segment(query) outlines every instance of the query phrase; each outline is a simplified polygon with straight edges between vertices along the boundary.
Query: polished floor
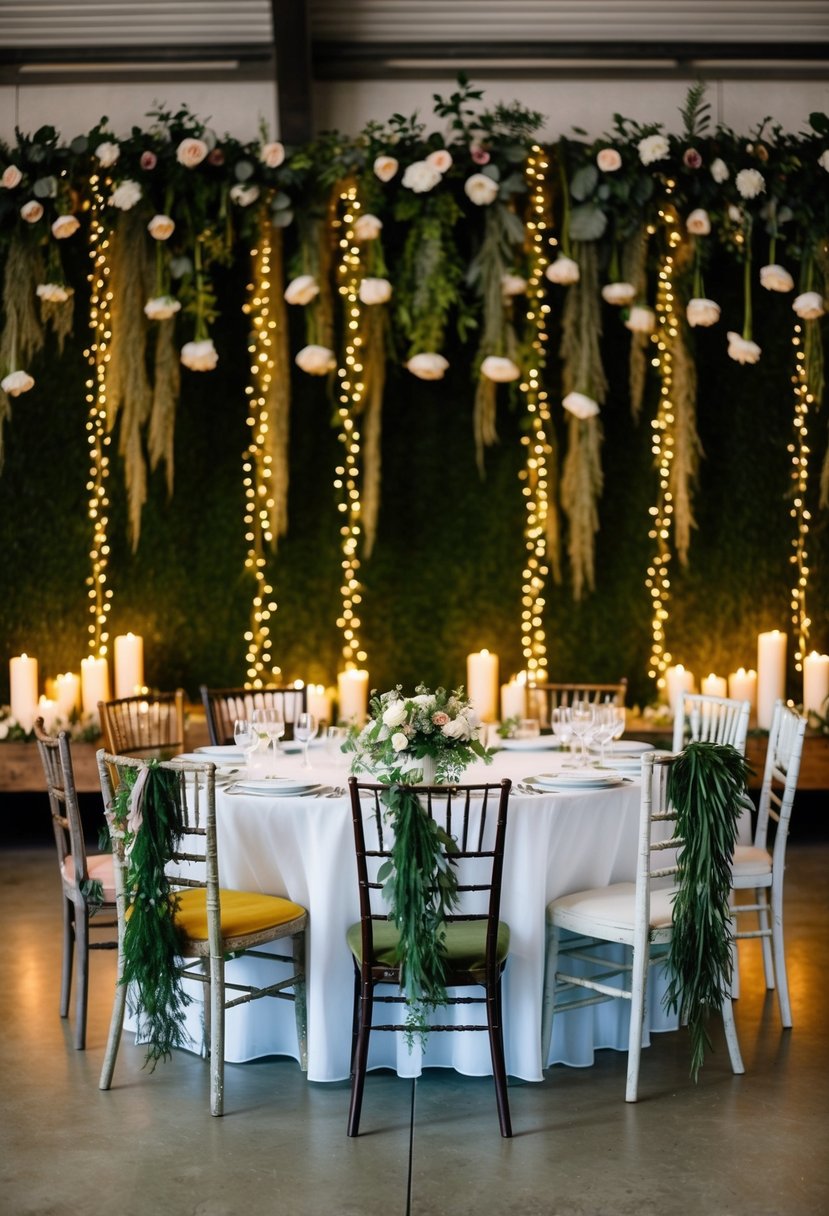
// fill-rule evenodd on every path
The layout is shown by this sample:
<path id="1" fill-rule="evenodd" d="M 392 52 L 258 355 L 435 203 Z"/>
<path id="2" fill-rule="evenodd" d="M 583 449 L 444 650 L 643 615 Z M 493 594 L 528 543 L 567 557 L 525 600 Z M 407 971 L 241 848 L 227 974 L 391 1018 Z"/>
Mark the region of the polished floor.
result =
<path id="1" fill-rule="evenodd" d="M 0 966 L 0 1073 L 3 1079 L 3 1111 L 0 1123 L 0 1212 L 7 1216 L 190 1216 L 404 1216 L 487 1214 L 498 1216 L 818 1216 L 829 1211 L 829 939 L 825 930 L 829 841 L 808 839 L 790 846 L 786 906 L 794 1030 L 781 1032 L 775 998 L 763 989 L 758 945 L 742 942 L 742 992 L 736 1015 L 747 1074 L 733 1077 L 718 1022 L 714 1027 L 714 1047 L 695 1086 L 687 1077 L 688 1041 L 683 1033 L 658 1036 L 643 1056 L 639 1104 L 624 1103 L 625 1055 L 605 1050 L 590 1069 L 553 1068 L 541 1084 L 510 1084 L 514 1139 L 500 1139 L 491 1082 L 434 1070 L 417 1083 L 409 1182 L 412 1083 L 383 1072 L 368 1077 L 360 1138 L 345 1137 L 348 1085 L 307 1084 L 294 1061 L 278 1059 L 226 1067 L 226 1116 L 210 1118 L 206 1063 L 183 1052 L 151 1074 L 142 1069 L 143 1051 L 126 1038 L 110 1093 L 97 1088 L 113 984 L 114 957 L 98 951 L 92 958 L 88 1050 L 73 1050 L 72 1024 L 58 1018 L 59 896 L 53 852 L 47 842 L 6 843 L 0 851 L 0 900 L 5 948 Z"/>

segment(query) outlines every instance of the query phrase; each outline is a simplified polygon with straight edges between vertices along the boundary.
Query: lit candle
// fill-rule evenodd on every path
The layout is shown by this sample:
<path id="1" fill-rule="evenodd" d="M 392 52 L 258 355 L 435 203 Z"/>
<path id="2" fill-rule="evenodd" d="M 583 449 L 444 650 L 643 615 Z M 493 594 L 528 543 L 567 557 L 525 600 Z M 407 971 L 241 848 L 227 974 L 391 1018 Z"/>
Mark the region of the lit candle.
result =
<path id="1" fill-rule="evenodd" d="M 685 669 L 681 663 L 667 668 L 665 675 L 665 687 L 668 704 L 673 712 L 677 714 L 677 700 L 686 693 L 692 693 L 694 689 L 694 677 L 693 673 Z"/>
<path id="2" fill-rule="evenodd" d="M 10 658 L 10 703 L 11 715 L 27 733 L 32 730 L 38 702 L 38 664 L 37 659 L 25 654 Z"/>
<path id="3" fill-rule="evenodd" d="M 324 722 L 332 724 L 332 697 L 323 684 L 307 684 L 307 709 L 316 719 L 318 723 Z"/>
<path id="4" fill-rule="evenodd" d="M 368 697 L 368 671 L 352 668 L 338 674 L 339 721 L 349 724 L 362 725 L 367 715 Z"/>
<path id="5" fill-rule="evenodd" d="M 71 719 L 73 713 L 79 708 L 80 690 L 80 676 L 76 673 L 68 672 L 57 675 L 55 683 L 56 687 L 56 699 L 58 706 L 58 716 L 64 724 Z"/>
<path id="6" fill-rule="evenodd" d="M 814 651 L 805 657 L 803 667 L 803 713 L 808 716 L 809 711 L 814 711 L 824 718 L 829 715 L 829 708 L 826 703 L 829 696 L 829 655 L 819 654 Z"/>
<path id="7" fill-rule="evenodd" d="M 776 700 L 785 698 L 786 657 L 787 635 L 777 630 L 758 634 L 757 687 L 757 724 L 760 729 L 770 730 L 774 707 Z"/>
<path id="8" fill-rule="evenodd" d="M 492 722 L 496 720 L 498 711 L 498 671 L 499 663 L 498 656 L 483 648 L 481 652 L 467 655 L 467 690 L 470 701 L 482 722 Z"/>
<path id="9" fill-rule="evenodd" d="M 712 673 L 702 679 L 701 684 L 701 691 L 703 695 L 712 696 L 723 697 L 727 696 L 727 680 Z"/>
<path id="10" fill-rule="evenodd" d="M 129 632 L 125 635 L 116 636 L 114 644 L 115 690 L 115 698 L 134 696 L 143 686 L 143 637 Z"/>
<path id="11" fill-rule="evenodd" d="M 43 718 L 44 729 L 48 734 L 53 731 L 58 714 L 58 702 L 41 694 L 37 706 L 36 717 Z"/>
<path id="12" fill-rule="evenodd" d="M 501 684 L 501 721 L 512 718 L 522 719 L 527 717 L 527 703 L 526 674 L 522 672 L 517 677 L 513 678 L 506 684 Z"/>
<path id="13" fill-rule="evenodd" d="M 740 700 L 750 700 L 752 707 L 756 707 L 757 687 L 757 673 L 753 669 L 746 671 L 742 666 L 735 672 L 730 674 L 728 678 L 728 696 L 733 699 Z"/>
<path id="14" fill-rule="evenodd" d="M 98 715 L 97 705 L 99 701 L 109 701 L 109 679 L 108 664 L 105 657 L 88 657 L 81 660 L 81 681 L 82 703 L 83 712 L 97 719 Z"/>

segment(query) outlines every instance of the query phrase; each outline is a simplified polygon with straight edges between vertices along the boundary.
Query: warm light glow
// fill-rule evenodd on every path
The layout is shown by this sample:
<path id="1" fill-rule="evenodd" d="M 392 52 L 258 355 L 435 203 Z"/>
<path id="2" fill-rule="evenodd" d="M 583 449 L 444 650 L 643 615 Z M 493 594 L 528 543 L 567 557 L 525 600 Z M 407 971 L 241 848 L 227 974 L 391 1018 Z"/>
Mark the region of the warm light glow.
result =
<path id="1" fill-rule="evenodd" d="M 792 378 L 795 392 L 793 426 L 794 432 L 793 442 L 788 445 L 792 466 L 791 477 L 793 488 L 793 497 L 790 514 L 795 526 L 795 534 L 792 540 L 792 555 L 793 575 L 791 597 L 792 618 L 795 640 L 795 670 L 802 671 L 808 643 L 811 621 L 807 614 L 806 600 L 809 574 L 807 544 L 811 516 L 807 506 L 808 472 L 808 420 L 809 404 L 813 397 L 808 382 L 806 362 L 801 339 L 802 327 L 797 323 L 794 328 L 795 369 Z"/>

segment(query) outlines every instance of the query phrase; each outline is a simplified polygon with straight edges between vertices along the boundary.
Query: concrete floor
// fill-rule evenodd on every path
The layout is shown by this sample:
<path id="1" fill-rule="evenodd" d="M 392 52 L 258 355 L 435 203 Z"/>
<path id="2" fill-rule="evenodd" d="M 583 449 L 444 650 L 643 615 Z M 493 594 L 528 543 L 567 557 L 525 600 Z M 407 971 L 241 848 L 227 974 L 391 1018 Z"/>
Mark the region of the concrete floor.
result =
<path id="1" fill-rule="evenodd" d="M 0 966 L 0 1067 L 5 1095 L 0 1130 L 0 1212 L 9 1216 L 150 1216 L 256 1216 L 273 1213 L 295 1216 L 403 1216 L 407 1209 L 411 1083 L 386 1073 L 369 1074 L 359 1140 L 345 1137 L 348 1084 L 308 1084 L 294 1062 L 278 1059 L 227 1067 L 225 1118 L 210 1118 L 206 1062 L 181 1051 L 151 1074 L 142 1071 L 143 1051 L 125 1037 L 110 1093 L 97 1088 L 114 978 L 114 955 L 97 951 L 92 958 L 88 1048 L 80 1053 L 72 1047 L 72 1024 L 57 1016 L 60 962 L 59 895 L 52 847 L 46 843 L 7 845 L 0 851 L 0 906 L 6 946 Z M 737 1079 L 731 1074 L 719 1023 L 714 1026 L 715 1047 L 694 1087 L 688 1076 L 688 1043 L 683 1033 L 658 1036 L 643 1056 L 638 1105 L 623 1102 L 626 1056 L 605 1050 L 590 1069 L 553 1068 L 543 1083 L 510 1085 L 514 1139 L 500 1139 L 491 1081 L 434 1071 L 417 1083 L 410 1212 L 415 1216 L 483 1214 L 534 1216 L 737 1216 L 813 1216 L 829 1212 L 829 1034 L 825 1000 L 829 994 L 829 945 L 824 935 L 829 842 L 808 840 L 790 847 L 787 880 L 787 929 L 795 1030 L 781 1033 L 776 1001 L 763 987 L 758 945 L 742 942 L 742 993 L 736 1016 L 747 1074 Z"/>

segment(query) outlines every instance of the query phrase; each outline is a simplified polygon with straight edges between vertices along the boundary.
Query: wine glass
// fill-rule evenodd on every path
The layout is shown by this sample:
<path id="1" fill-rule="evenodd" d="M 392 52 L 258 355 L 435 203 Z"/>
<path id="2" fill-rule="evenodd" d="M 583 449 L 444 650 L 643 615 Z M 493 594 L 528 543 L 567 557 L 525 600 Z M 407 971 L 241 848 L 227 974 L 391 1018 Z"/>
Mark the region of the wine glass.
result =
<path id="1" fill-rule="evenodd" d="M 599 744 L 600 758 L 600 767 L 605 768 L 605 752 L 606 744 L 613 738 L 616 727 L 616 720 L 613 712 L 615 707 L 608 702 L 595 707 L 595 716 L 593 730 L 593 740 Z"/>
<path id="2" fill-rule="evenodd" d="M 552 709 L 551 722 L 552 729 L 555 736 L 565 749 L 571 744 L 573 737 L 571 710 L 569 706 L 557 706 Z"/>
<path id="3" fill-rule="evenodd" d="M 285 735 L 285 723 L 283 709 L 279 706 L 273 705 L 254 709 L 252 717 L 255 725 L 260 734 L 264 733 L 274 744 L 274 752 L 278 751 L 278 741 Z"/>
<path id="4" fill-rule="evenodd" d="M 252 722 L 247 719 L 236 719 L 234 723 L 233 733 L 235 742 L 242 750 L 247 751 L 253 744 L 255 740 L 255 733 Z"/>
<path id="5" fill-rule="evenodd" d="M 626 712 L 624 706 L 613 704 L 611 707 L 613 719 L 613 731 L 611 738 L 615 740 L 620 739 L 624 732 L 626 724 Z"/>
<path id="6" fill-rule="evenodd" d="M 294 735 L 296 739 L 302 742 L 304 746 L 303 755 L 303 765 L 307 768 L 311 767 L 308 758 L 308 747 L 311 739 L 315 737 L 317 732 L 317 719 L 312 713 L 302 712 L 297 717 L 294 724 Z"/>
<path id="7" fill-rule="evenodd" d="M 593 730 L 595 721 L 595 706 L 589 701 L 576 699 L 571 706 L 571 715 L 572 729 L 581 746 L 581 750 L 578 765 L 582 767 L 587 765 L 587 741 Z"/>

